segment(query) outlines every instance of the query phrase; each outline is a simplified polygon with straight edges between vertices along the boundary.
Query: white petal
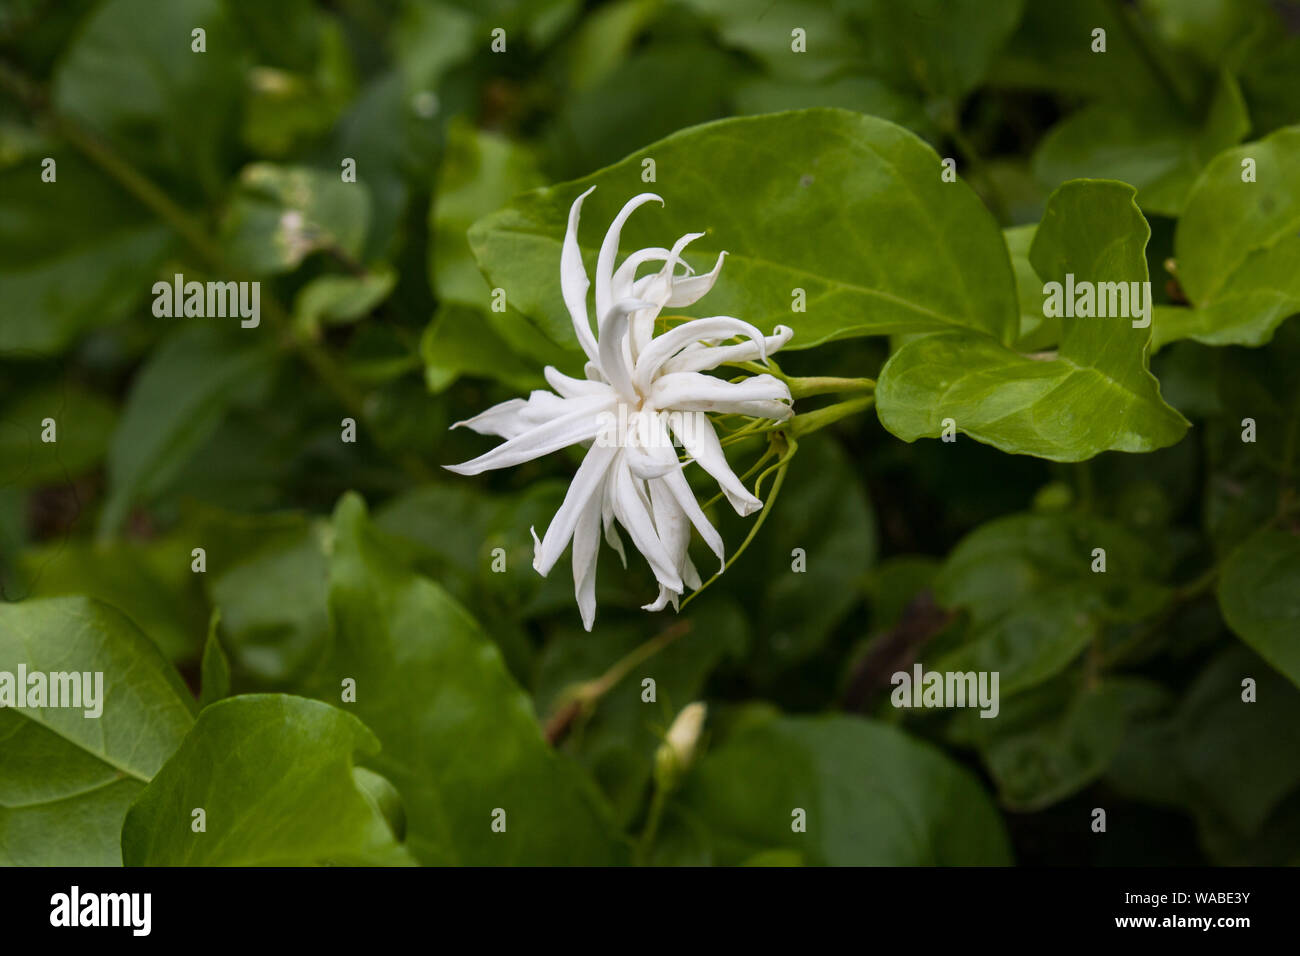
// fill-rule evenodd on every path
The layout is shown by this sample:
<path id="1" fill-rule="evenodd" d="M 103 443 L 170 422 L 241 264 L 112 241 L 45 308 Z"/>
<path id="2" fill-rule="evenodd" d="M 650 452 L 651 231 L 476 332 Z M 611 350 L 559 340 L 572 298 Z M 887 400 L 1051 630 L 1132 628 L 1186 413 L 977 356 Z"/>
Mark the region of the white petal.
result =
<path id="1" fill-rule="evenodd" d="M 454 423 L 451 428 L 467 427 L 479 434 L 510 438 L 529 429 L 531 424 L 523 420 L 521 414 L 527 405 L 525 399 L 515 398 L 498 404 L 468 419 Z"/>
<path id="2" fill-rule="evenodd" d="M 778 325 L 774 334 L 765 338 L 761 349 L 755 341 L 726 346 L 712 346 L 700 344 L 688 347 L 663 363 L 659 373 L 694 372 L 710 370 L 728 362 L 737 363 L 763 359 L 777 351 L 789 341 L 793 334 L 792 328 Z"/>
<path id="3" fill-rule="evenodd" d="M 655 407 L 663 409 L 727 413 L 774 419 L 780 421 L 789 418 L 793 413 L 789 405 L 790 395 L 787 385 L 770 375 L 755 375 L 735 383 L 711 376 L 692 372 L 681 372 L 662 375 L 655 381 L 649 397 Z"/>
<path id="4" fill-rule="evenodd" d="M 713 426 L 702 412 L 674 412 L 668 416 L 670 427 L 689 455 L 716 481 L 736 512 L 744 517 L 762 508 L 762 502 L 748 491 L 729 465 Z"/>
<path id="5" fill-rule="evenodd" d="M 570 209 L 566 234 L 561 253 L 561 282 L 563 298 L 570 314 L 578 341 L 590 360 L 595 360 L 597 354 L 596 341 L 593 335 L 587 312 L 586 298 L 590 285 L 582 260 L 577 236 L 582 201 L 597 187 L 593 186 L 576 198 Z"/>
<path id="6" fill-rule="evenodd" d="M 705 542 L 719 559 L 721 568 L 725 566 L 725 546 L 720 535 L 707 519 L 695 498 L 680 467 L 675 471 L 667 473 L 659 480 L 670 492 L 676 500 L 681 511 L 700 533 Z"/>
<path id="7" fill-rule="evenodd" d="M 659 462 L 666 469 L 659 479 L 648 482 L 653 503 L 655 489 L 669 492 L 675 504 L 675 513 L 682 518 L 688 519 L 721 562 L 725 563 L 725 548 L 722 538 L 703 513 L 690 487 L 671 441 L 668 431 L 667 415 L 641 416 L 646 425 L 643 431 L 647 433 L 648 454 Z M 675 562 L 680 570 L 682 557 L 686 554 L 684 543 Z M 665 545 L 669 544 L 668 539 L 664 537 Z"/>
<path id="8" fill-rule="evenodd" d="M 649 391 L 652 382 L 665 362 L 690 344 L 705 340 L 723 340 L 738 336 L 748 336 L 765 359 L 765 341 L 761 331 L 751 324 L 735 318 L 723 316 L 717 316 L 690 320 L 672 328 L 651 340 L 645 347 L 638 359 L 633 377 L 635 387 L 643 394 Z"/>
<path id="9" fill-rule="evenodd" d="M 457 474 L 474 475 L 484 471 L 516 465 L 539 457 L 569 445 L 594 438 L 601 425 L 600 412 L 609 410 L 613 403 L 602 397 L 587 399 L 560 400 L 570 404 L 567 412 L 510 439 L 483 455 L 463 464 L 443 467 Z"/>
<path id="10" fill-rule="evenodd" d="M 617 519 L 629 533 L 637 550 L 646 558 L 656 578 L 663 586 L 680 593 L 684 587 L 674 562 L 665 548 L 656 531 L 644 497 L 644 490 L 638 489 L 629 469 L 615 465 L 611 473 L 613 488 L 612 500 Z"/>
<path id="11" fill-rule="evenodd" d="M 548 384 L 563 398 L 576 398 L 608 393 L 613 397 L 612 391 L 608 385 L 602 381 L 595 381 L 588 379 L 579 379 L 568 376 L 560 372 L 551 365 L 544 368 L 543 374 Z"/>
<path id="12" fill-rule="evenodd" d="M 576 598 L 585 630 L 591 632 L 596 612 L 595 586 L 600 529 L 601 497 L 593 497 L 584 507 L 575 526 L 573 537 L 573 570 Z"/>
<path id="13" fill-rule="evenodd" d="M 622 228 L 631 213 L 640 206 L 651 200 L 663 203 L 662 198 L 652 193 L 644 193 L 630 199 L 620 211 L 611 224 L 602 243 L 597 262 L 595 280 L 595 297 L 597 316 L 603 318 L 613 304 L 612 285 L 612 276 Z"/>
<path id="14" fill-rule="evenodd" d="M 600 502 L 603 498 L 604 483 L 610 466 L 616 456 L 617 449 L 596 444 L 589 450 L 574 477 L 559 509 L 551 520 L 543 540 L 535 548 L 533 568 L 545 578 L 563 553 L 583 512 L 591 501 Z"/>
<path id="15" fill-rule="evenodd" d="M 637 397 L 632 382 L 626 351 L 625 336 L 629 315 L 639 309 L 650 307 L 649 303 L 634 299 L 624 299 L 612 306 L 601 318 L 599 341 L 599 359 L 601 371 L 614 389 L 629 403 L 636 403 Z"/>
<path id="16" fill-rule="evenodd" d="M 674 280 L 672 295 L 665 304 L 665 307 L 682 307 L 691 305 L 710 291 L 717 279 L 727 253 L 723 251 L 719 255 L 712 272 L 699 276 Z"/>

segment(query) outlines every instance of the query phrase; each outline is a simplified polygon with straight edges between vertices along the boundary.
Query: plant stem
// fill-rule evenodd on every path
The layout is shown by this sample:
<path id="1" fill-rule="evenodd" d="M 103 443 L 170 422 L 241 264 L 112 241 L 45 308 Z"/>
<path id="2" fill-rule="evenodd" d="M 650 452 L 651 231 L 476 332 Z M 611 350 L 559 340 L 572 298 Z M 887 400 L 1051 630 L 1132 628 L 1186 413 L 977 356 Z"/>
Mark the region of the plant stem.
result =
<path id="1" fill-rule="evenodd" d="M 846 378 L 822 376 L 823 377 L 797 377 L 784 379 L 794 399 L 833 393 L 864 392 L 874 391 L 876 383 L 872 378 Z"/>
<path id="2" fill-rule="evenodd" d="M 801 438 L 845 418 L 871 407 L 876 397 L 872 394 L 838 403 L 809 412 L 796 415 L 790 422 L 789 431 L 793 438 Z"/>
<path id="3" fill-rule="evenodd" d="M 620 682 L 637 666 L 655 655 L 692 630 L 692 622 L 682 619 L 638 646 L 614 663 L 599 677 L 581 683 L 564 692 L 556 709 L 545 723 L 544 736 L 553 746 L 566 735 L 575 719 L 592 708 L 607 693 Z"/>

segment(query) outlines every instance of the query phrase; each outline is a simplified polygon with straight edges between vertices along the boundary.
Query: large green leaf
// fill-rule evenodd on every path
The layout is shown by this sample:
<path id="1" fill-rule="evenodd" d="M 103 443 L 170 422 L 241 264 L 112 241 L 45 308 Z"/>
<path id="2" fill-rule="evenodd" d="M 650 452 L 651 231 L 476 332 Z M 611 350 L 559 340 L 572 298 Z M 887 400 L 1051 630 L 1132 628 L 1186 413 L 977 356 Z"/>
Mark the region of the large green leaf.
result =
<path id="1" fill-rule="evenodd" d="M 1005 246 L 992 217 L 964 182 L 943 183 L 939 157 L 917 137 L 890 122 L 841 110 L 814 109 L 766 116 L 725 120 L 683 130 L 581 180 L 523 195 L 470 229 L 470 244 L 493 285 L 506 289 L 508 301 L 535 321 L 555 341 L 576 347 L 571 321 L 562 301 L 559 278 L 560 251 L 571 201 L 592 184 L 601 187 L 584 202 L 580 242 L 590 270 L 605 229 L 628 198 L 646 189 L 659 193 L 666 203 L 636 212 L 623 231 L 623 250 L 668 244 L 686 232 L 707 232 L 689 248 L 689 258 L 703 272 L 723 249 L 729 254 L 717 285 L 691 312 L 738 315 L 766 330 L 783 323 L 796 331 L 790 347 L 805 348 L 846 336 L 975 329 L 1008 342 L 1015 330 L 1016 294 Z M 657 181 L 648 185 L 641 180 L 643 159 L 655 160 Z M 807 312 L 792 312 L 794 289 L 805 291 Z"/>
<path id="2" fill-rule="evenodd" d="M 1177 273 L 1181 286 L 1197 310 L 1185 318 L 1175 334 L 1162 334 L 1162 342 L 1186 336 L 1208 344 L 1260 345 L 1269 341 L 1278 325 L 1300 309 L 1300 168 L 1300 125 L 1283 128 L 1263 139 L 1221 152 L 1205 169 L 1193 188 L 1175 234 Z M 1243 161 L 1255 163 L 1255 182 L 1243 182 Z"/>
<path id="3" fill-rule="evenodd" d="M 118 865 L 121 861 L 119 838 L 127 806 L 160 769 L 193 724 L 194 701 L 175 672 L 150 641 L 122 613 L 88 598 L 69 597 L 0 604 L 0 671 L 16 675 L 20 664 L 30 673 L 73 672 L 102 673 L 102 714 L 87 718 L 84 708 L 0 708 L 0 863 L 15 865 Z"/>
<path id="4" fill-rule="evenodd" d="M 1300 686 L 1300 536 L 1282 531 L 1264 530 L 1249 538 L 1230 554 L 1223 566 L 1218 586 L 1220 607 L 1229 626 L 1276 669 Z"/>
<path id="5" fill-rule="evenodd" d="M 182 744 L 130 807 L 122 829 L 122 854 L 126 865 L 169 866 L 289 866 L 327 863 L 350 865 L 400 865 L 414 862 L 397 841 L 380 806 L 354 774 L 353 754 L 373 755 L 379 748 L 378 740 L 357 718 L 322 703 L 288 695 L 250 695 L 223 700 L 205 707 Z M 203 828 L 196 830 L 195 809 L 204 810 Z"/>
<path id="6" fill-rule="evenodd" d="M 917 742 L 896 728 L 848 716 L 788 717 L 765 715 L 749 719 L 693 770 L 668 812 L 677 832 L 665 829 L 663 855 L 698 863 L 737 864 L 766 849 L 796 852 L 805 863 L 820 865 L 1001 865 L 1010 863 L 1010 853 L 1000 817 L 975 779 L 928 744 Z M 806 832 L 793 831 L 796 809 L 806 811 Z M 691 856 L 683 855 L 682 843 L 694 846 Z"/>
<path id="7" fill-rule="evenodd" d="M 474 620 L 436 584 L 403 568 L 368 521 L 363 501 L 350 494 L 336 508 L 329 597 L 334 644 L 318 675 L 317 696 L 338 702 L 343 680 L 356 681 L 356 702 L 341 704 L 359 715 L 381 740 L 384 750 L 366 763 L 394 782 L 407 808 L 411 850 L 422 862 L 613 864 L 624 857 L 608 811 L 594 788 L 572 764 L 552 752 L 544 741 L 529 699 L 510 677 L 498 651 Z M 506 832 L 493 832 L 493 814 L 498 808 L 506 812 Z"/>
<path id="8" fill-rule="evenodd" d="M 1158 382 L 1147 368 L 1150 328 L 1132 327 L 1140 314 L 1129 302 L 1132 316 L 1062 317 L 1059 348 L 1053 353 L 1023 355 L 985 335 L 952 332 L 913 339 L 897 350 L 881 372 L 877 392 L 877 410 L 884 426 L 906 441 L 942 435 L 945 419 L 952 419 L 956 429 L 1004 451 L 1064 461 L 1084 460 L 1104 450 L 1148 451 L 1177 442 L 1189 424 L 1161 399 Z M 1067 183 L 1053 193 L 1030 250 L 1030 260 L 1041 279 L 1063 283 L 1068 273 L 1101 289 L 1100 283 L 1147 283 L 1145 248 L 1150 229 L 1134 202 L 1134 188 L 1118 182 L 1081 180 Z"/>
<path id="9" fill-rule="evenodd" d="M 182 328 L 154 352 L 134 382 L 109 451 L 108 466 L 109 493 L 100 521 L 101 533 L 111 534 L 119 528 L 131 508 L 163 490 L 201 444 L 209 438 L 233 403 L 263 383 L 274 351 L 250 330 L 223 330 L 207 323 Z"/>

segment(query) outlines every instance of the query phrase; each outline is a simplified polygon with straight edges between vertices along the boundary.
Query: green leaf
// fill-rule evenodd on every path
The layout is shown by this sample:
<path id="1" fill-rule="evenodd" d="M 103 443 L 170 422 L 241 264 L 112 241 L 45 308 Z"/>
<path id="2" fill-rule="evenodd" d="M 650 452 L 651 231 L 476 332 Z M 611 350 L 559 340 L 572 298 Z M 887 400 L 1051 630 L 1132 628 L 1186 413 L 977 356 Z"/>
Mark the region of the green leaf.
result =
<path id="1" fill-rule="evenodd" d="M 116 533 L 132 507 L 163 491 L 192 454 L 211 436 L 227 411 L 241 396 L 257 390 L 265 380 L 273 353 L 270 346 L 251 336 L 203 324 L 182 328 L 155 350 L 135 379 L 108 454 L 109 491 L 100 520 L 100 535 Z"/>
<path id="2" fill-rule="evenodd" d="M 182 744 L 130 807 L 122 831 L 122 854 L 126 865 L 165 866 L 297 866 L 327 863 L 349 865 L 400 865 L 414 862 L 397 841 L 375 799 L 354 780 L 353 754 L 372 755 L 380 749 L 376 737 L 355 717 L 319 702 L 285 695 L 249 695 L 222 700 L 204 709 Z M 205 830 L 196 833 L 193 810 L 203 809 Z"/>
<path id="3" fill-rule="evenodd" d="M 875 519 L 865 488 L 844 450 L 831 439 L 803 442 L 790 466 L 785 484 L 754 544 L 713 587 L 723 587 L 750 610 L 756 648 L 747 666 L 762 679 L 774 679 L 780 672 L 816 653 L 862 597 L 862 587 L 878 550 Z M 726 510 L 721 517 L 726 540 L 740 543 L 748 532 L 746 523 Z M 754 581 L 765 582 L 758 594 L 754 589 Z M 797 548 L 804 555 L 796 570 Z"/>
<path id="4" fill-rule="evenodd" d="M 1081 461 L 1106 450 L 1149 451 L 1178 442 L 1189 424 L 1161 399 L 1158 382 L 1146 367 L 1150 329 L 1133 327 L 1134 318 L 1062 317 L 1060 343 L 1056 354 L 1022 355 L 986 336 L 952 333 L 915 338 L 897 350 L 880 373 L 876 396 L 881 424 L 905 441 L 942 435 L 946 418 L 961 432 L 1009 453 L 1028 454 L 1059 461 Z M 1082 180 L 1065 184 L 1051 196 L 1045 215 L 1034 236 L 1030 258 L 1040 278 L 1062 283 L 1068 273 L 1091 284 L 1118 283 L 1125 289 L 1148 281 L 1145 248 L 1150 229 L 1134 202 L 1134 188 L 1121 183 Z"/>
<path id="5" fill-rule="evenodd" d="M 1046 680 L 1063 670 L 1112 621 L 1131 621 L 1155 611 L 1165 600 L 1168 590 L 1155 583 L 1157 560 L 1143 541 L 1121 526 L 1099 519 L 1067 514 L 1019 514 L 985 523 L 963 539 L 952 551 L 935 581 L 935 592 L 941 604 L 970 611 L 970 628 L 957 647 L 933 647 L 933 657 L 924 663 L 928 670 L 999 672 L 1000 693 L 1008 695 Z M 1093 572 L 1097 547 L 1105 550 L 1105 572 Z"/>
<path id="6" fill-rule="evenodd" d="M 121 864 L 119 838 L 127 806 L 160 769 L 193 724 L 194 702 L 174 670 L 141 632 L 118 611 L 84 597 L 0 603 L 0 673 L 16 674 L 23 665 L 29 674 L 59 672 L 102 673 L 99 717 L 86 717 L 86 708 L 18 708 L 7 701 L 0 714 L 0 864 L 33 866 L 108 866 Z"/>
<path id="7" fill-rule="evenodd" d="M 318 696 L 337 701 L 343 679 L 356 680 L 356 703 L 344 703 L 376 731 L 385 749 L 367 763 L 394 783 L 406 806 L 411 850 L 421 861 L 482 864 L 554 862 L 609 864 L 625 857 L 607 811 L 589 781 L 545 744 L 528 698 L 509 676 L 500 655 L 472 618 L 436 584 L 398 565 L 385 541 L 370 527 L 362 500 L 350 494 L 336 508 L 330 575 L 330 609 L 334 644 L 317 677 Z M 493 810 L 506 810 L 506 833 L 492 832 Z"/>
<path id="8" fill-rule="evenodd" d="M 295 298 L 294 311 L 294 323 L 299 330 L 309 335 L 318 334 L 320 325 L 345 324 L 359 320 L 388 297 L 397 282 L 397 275 L 390 267 L 381 267 L 359 276 L 326 275 L 315 278 L 302 287 Z"/>
<path id="9" fill-rule="evenodd" d="M 328 645 L 327 595 L 328 591 L 328 525 L 322 521 L 267 541 L 266 545 L 226 568 L 212 568 L 211 594 L 214 605 L 222 611 L 221 629 L 226 645 L 240 672 L 253 678 L 260 687 L 290 687 L 314 666 Z"/>
<path id="10" fill-rule="evenodd" d="M 58 177 L 54 183 L 41 183 L 41 156 L 33 153 L 0 173 L 0 191 L 5 197 L 5 214 L 0 219 L 0 301 L 5 302 L 5 319 L 0 324 L 0 354 L 51 353 L 60 351 L 86 331 L 123 320 L 145 297 L 155 270 L 173 244 L 172 233 L 88 163 L 63 150 L 51 150 Z"/>
<path id="11" fill-rule="evenodd" d="M 1044 138 L 1034 154 L 1034 173 L 1048 189 L 1074 178 L 1103 178 L 1124 181 L 1136 187 L 1138 204 L 1149 213 L 1175 217 L 1180 214 L 1199 173 L 1216 154 L 1240 142 L 1251 128 L 1238 83 L 1230 74 L 1223 73 L 1203 120 L 1194 124 L 1164 102 L 1142 104 L 1105 102 L 1086 107 L 1057 124 Z"/>
<path id="12" fill-rule="evenodd" d="M 581 180 L 523 195 L 503 210 L 474 224 L 469 241 L 489 280 L 553 340 L 577 349 L 571 321 L 562 301 L 559 278 L 560 251 L 571 201 L 591 184 L 601 187 L 584 202 L 580 242 L 590 270 L 605 230 L 625 201 L 643 188 L 655 189 L 667 205 L 637 211 L 623 231 L 623 249 L 665 245 L 686 232 L 707 232 L 689 248 L 692 263 L 709 269 L 721 250 L 729 253 L 718 284 L 691 312 L 738 315 L 766 330 L 783 323 L 794 328 L 793 349 L 849 336 L 977 328 L 1003 341 L 1013 333 L 1016 313 L 1015 288 L 1004 245 L 993 218 L 964 183 L 942 183 L 939 157 L 915 135 L 885 121 L 840 110 L 815 109 L 767 116 L 725 120 L 683 130 Z M 641 182 L 642 159 L 655 159 L 658 181 L 649 188 Z M 807 312 L 792 312 L 794 289 L 805 291 Z"/>
<path id="13" fill-rule="evenodd" d="M 201 662 L 200 697 L 200 707 L 206 707 L 217 701 L 230 696 L 230 666 L 229 661 L 221 645 L 218 633 L 220 618 L 220 609 L 214 609 L 210 621 L 208 633 Z"/>
<path id="14" fill-rule="evenodd" d="M 1070 675 L 1004 700 L 996 719 L 983 719 L 979 710 L 962 711 L 954 720 L 952 740 L 976 746 L 998 786 L 1000 801 L 1010 809 L 1025 812 L 1041 810 L 1081 790 L 1106 771 L 1133 719 L 1167 708 L 1167 692 L 1151 681 L 1125 677 L 1107 678 L 1096 684 L 1080 684 Z"/>
<path id="15" fill-rule="evenodd" d="M 192 539 L 180 533 L 148 541 L 128 540 L 97 542 L 74 540 L 54 542 L 25 550 L 18 559 L 18 569 L 28 597 L 82 595 L 99 600 L 126 615 L 157 647 L 169 661 L 191 660 L 201 648 L 205 609 L 198 575 L 191 572 Z"/>
<path id="16" fill-rule="evenodd" d="M 237 43 L 221 0 L 176 0 L 161 6 L 148 0 L 106 0 L 90 15 L 61 59 L 53 81 L 53 102 L 57 109 L 107 135 L 117 149 L 136 164 L 174 180 L 197 183 L 209 197 L 216 194 L 226 179 L 225 169 L 233 143 L 245 53 Z M 204 29 L 207 53 L 192 52 L 191 30 Z"/>
<path id="17" fill-rule="evenodd" d="M 1300 537 L 1286 532 L 1266 529 L 1248 539 L 1229 555 L 1222 568 L 1218 586 L 1218 598 L 1224 617 L 1230 628 L 1283 675 L 1300 686 Z"/>
<path id="18" fill-rule="evenodd" d="M 690 773 L 680 795 L 670 803 L 670 817 L 700 833 L 708 863 L 736 865 L 765 850 L 796 852 L 810 865 L 1005 865 L 1011 858 L 1001 819 L 973 776 L 930 746 L 886 725 L 846 716 L 772 717 L 750 721 L 702 759 Z M 806 832 L 793 832 L 796 809 L 806 812 Z"/>
<path id="19" fill-rule="evenodd" d="M 1205 169 L 1193 188 L 1175 234 L 1177 276 L 1184 291 L 1197 310 L 1195 321 L 1181 333 L 1207 344 L 1259 346 L 1269 341 L 1280 323 L 1300 310 L 1300 162 L 1300 126 L 1290 126 L 1263 139 L 1221 152 Z M 1243 182 L 1245 160 L 1255 163 L 1255 182 Z"/>
<path id="20" fill-rule="evenodd" d="M 0 410 L 0 486 L 13 485 L 28 487 L 51 483 L 63 483 L 88 471 L 101 461 L 117 419 L 116 409 L 106 398 L 75 385 L 45 387 L 26 393 Z M 45 442 L 45 419 L 53 419 L 55 441 Z"/>
<path id="21" fill-rule="evenodd" d="M 429 391 L 435 394 L 445 391 L 463 375 L 496 379 L 522 391 L 546 387 L 541 363 L 531 364 L 521 358 L 496 334 L 483 311 L 451 304 L 440 309 L 421 337 L 420 352 L 424 363 L 425 381 Z"/>
<path id="22" fill-rule="evenodd" d="M 260 277 L 292 271 L 309 255 L 322 250 L 333 251 L 354 260 L 360 258 L 369 223 L 370 200 L 364 181 L 344 182 L 337 171 L 325 171 L 307 167 L 254 163 L 242 169 L 236 194 L 221 221 L 221 238 L 234 268 Z"/>
<path id="23" fill-rule="evenodd" d="M 515 385 L 519 375 L 511 373 L 521 365 L 514 355 L 527 357 L 538 375 L 543 364 L 568 365 L 568 356 L 517 311 L 507 296 L 505 312 L 492 309 L 492 290 L 480 272 L 466 234 L 475 221 L 501 207 L 518 194 L 543 183 L 535 152 L 500 135 L 477 130 L 466 121 L 455 119 L 449 124 L 445 153 L 439 170 L 430 217 L 432 248 L 429 260 L 430 279 L 442 306 L 426 333 L 425 358 L 431 362 L 429 383 L 434 392 L 450 384 L 462 371 L 474 374 L 494 373 L 496 364 L 485 367 L 466 355 L 467 366 L 461 369 L 458 356 L 482 341 L 485 349 L 496 351 L 505 370 L 501 379 Z M 432 337 L 440 340 L 438 353 L 430 353 Z"/>

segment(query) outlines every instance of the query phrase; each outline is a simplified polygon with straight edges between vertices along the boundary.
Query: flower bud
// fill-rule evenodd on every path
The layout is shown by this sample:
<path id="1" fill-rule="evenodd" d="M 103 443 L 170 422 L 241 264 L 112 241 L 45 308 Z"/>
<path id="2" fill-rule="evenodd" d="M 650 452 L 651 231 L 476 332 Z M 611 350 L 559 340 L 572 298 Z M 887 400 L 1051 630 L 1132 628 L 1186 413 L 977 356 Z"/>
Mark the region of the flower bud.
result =
<path id="1" fill-rule="evenodd" d="M 672 790 L 694 760 L 699 740 L 707 712 L 707 706 L 701 702 L 694 702 L 683 708 L 677 715 L 668 731 L 664 743 L 657 749 L 655 761 L 655 776 L 660 787 L 666 790 Z"/>

